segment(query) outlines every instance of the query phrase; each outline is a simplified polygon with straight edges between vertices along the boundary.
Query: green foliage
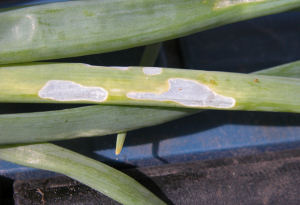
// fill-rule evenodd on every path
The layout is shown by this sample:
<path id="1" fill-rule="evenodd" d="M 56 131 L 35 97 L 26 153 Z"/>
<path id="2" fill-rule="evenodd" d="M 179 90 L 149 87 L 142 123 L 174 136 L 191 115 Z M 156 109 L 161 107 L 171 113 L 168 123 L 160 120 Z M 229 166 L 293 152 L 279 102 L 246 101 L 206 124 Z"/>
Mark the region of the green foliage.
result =
<path id="1" fill-rule="evenodd" d="M 146 45 L 183 36 L 211 28 L 260 16 L 286 11 L 300 6 L 300 0 L 184 0 L 89 0 L 77 0 L 72 1 L 38 5 L 16 9 L 12 9 L 0 12 L 0 44 L 0 64 L 28 62 L 77 56 L 100 53 L 123 49 L 142 45 Z"/>
<path id="2" fill-rule="evenodd" d="M 127 131 L 147 126 L 151 126 L 199 112 L 198 108 L 269 111 L 300 112 L 300 61 L 249 74 L 242 74 L 171 69 L 150 68 L 119 68 L 97 67 L 81 64 L 46 63 L 16 64 L 21 63 L 107 52 L 168 40 L 222 25 L 256 17 L 300 8 L 300 0 L 213 0 L 209 1 L 189 0 L 129 0 L 125 1 L 113 0 L 78 0 L 72 1 L 9 9 L 0 11 L 0 87 L 0 102 L 71 103 L 91 103 L 102 104 L 57 111 L 18 114 L 0 115 L 0 144 L 7 144 L 0 147 L 0 158 L 23 165 L 62 173 L 87 185 L 124 204 L 165 204 L 133 179 L 114 169 L 94 160 L 49 143 L 33 144 L 23 144 L 81 137 L 98 136 L 120 132 L 117 144 L 117 153 L 122 146 Z M 104 97 L 76 99 L 65 98 L 69 93 L 54 93 L 54 99 L 52 91 L 40 94 L 48 83 L 53 81 L 62 83 L 82 89 L 95 89 L 104 93 Z M 168 92 L 172 87 L 170 82 L 176 82 L 177 93 L 194 85 L 216 101 L 195 106 L 193 101 L 198 100 L 199 94 L 183 95 L 170 96 Z M 160 44 L 147 47 L 141 62 L 144 66 L 152 66 Z M 183 87 L 177 86 L 179 81 Z"/>

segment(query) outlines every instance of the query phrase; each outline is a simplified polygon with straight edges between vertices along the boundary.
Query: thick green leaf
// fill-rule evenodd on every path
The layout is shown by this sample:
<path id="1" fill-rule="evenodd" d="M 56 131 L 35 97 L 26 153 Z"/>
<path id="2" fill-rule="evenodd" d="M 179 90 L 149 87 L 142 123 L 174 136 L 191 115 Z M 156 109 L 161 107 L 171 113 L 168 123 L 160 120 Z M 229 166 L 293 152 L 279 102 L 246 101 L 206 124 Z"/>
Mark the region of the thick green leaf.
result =
<path id="1" fill-rule="evenodd" d="M 57 111 L 39 112 L 34 113 L 14 114 L 0 115 L 0 144 L 23 143 L 41 142 L 82 137 L 99 136 L 123 132 L 148 126 L 156 125 L 182 117 L 196 112 L 193 110 L 186 110 L 165 109 L 146 107 L 112 106 L 100 106 L 89 106 L 78 108 L 69 109 Z"/>
<path id="2" fill-rule="evenodd" d="M 300 6 L 300 0 L 185 0 L 78 0 L 74 1 L 62 2 L 12 9 L 0 12 L 0 64 L 27 62 L 76 56 L 106 52 L 159 42 L 169 39 L 175 38 L 222 25 L 243 20 L 265 15 L 286 11 Z"/>
<path id="3" fill-rule="evenodd" d="M 188 109 L 172 109 L 149 107 L 95 105 L 77 108 L 56 111 L 16 114 L 0 115 L 0 144 L 15 143 L 27 143 L 49 141 L 88 136 L 99 136 L 109 134 L 124 132 L 143 127 L 155 125 L 191 114 L 197 112 L 196 110 Z M 257 72 L 254 78 L 251 74 L 253 80 L 261 78 L 256 78 L 259 74 L 268 75 L 283 75 L 287 77 L 293 77 L 300 78 L 300 62 L 295 62 Z"/>
<path id="4" fill-rule="evenodd" d="M 250 74 L 177 69 L 168 69 L 148 67 L 108 67 L 92 66 L 84 64 L 66 63 L 40 63 L 42 64 L 13 65 L 0 67 L 0 87 L 5 89 L 0 89 L 0 102 L 71 103 L 84 103 L 126 105 L 171 107 L 203 109 L 220 109 L 295 112 L 300 112 L 300 79 L 283 77 Z"/>
<path id="5" fill-rule="evenodd" d="M 15 163 L 36 168 L 48 170 L 64 174 L 81 182 L 93 188 L 123 204 L 131 205 L 135 204 L 139 205 L 144 204 L 154 205 L 165 204 L 149 191 L 133 179 L 119 171 L 104 164 L 71 151 L 52 144 L 47 143 L 45 144 L 19 145 L 13 146 L 0 147 L 0 158 Z"/>

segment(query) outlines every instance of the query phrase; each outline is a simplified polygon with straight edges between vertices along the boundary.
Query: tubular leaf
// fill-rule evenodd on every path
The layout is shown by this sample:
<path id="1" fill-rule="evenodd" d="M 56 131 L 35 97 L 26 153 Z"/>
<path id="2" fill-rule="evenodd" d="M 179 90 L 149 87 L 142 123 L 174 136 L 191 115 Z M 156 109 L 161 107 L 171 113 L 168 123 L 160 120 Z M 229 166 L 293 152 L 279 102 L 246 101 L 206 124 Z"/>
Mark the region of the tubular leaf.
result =
<path id="1" fill-rule="evenodd" d="M 263 111 L 300 112 L 300 79 L 283 77 L 262 75 L 192 70 L 145 67 L 108 67 L 92 66 L 84 64 L 66 63 L 35 63 L 37 64 L 17 65 L 9 65 L 0 67 L 0 87 L 5 88 L 0 90 L 0 102 L 41 103 L 83 103 L 121 105 L 152 106 L 185 108 L 204 109 L 254 110 Z"/>
<path id="2" fill-rule="evenodd" d="M 23 143 L 28 143 L 50 141 L 81 137 L 98 136 L 124 132 L 143 127 L 155 125 L 159 124 L 198 112 L 197 110 L 191 109 L 181 109 L 177 108 L 171 109 L 155 107 L 121 106 L 95 105 L 76 108 L 55 111 L 0 115 L 0 144 Z M 259 74 L 267 75 L 283 75 L 287 77 L 293 77 L 300 78 L 300 72 L 299 62 L 292 63 L 256 72 L 255 78 L 251 75 L 254 81 Z"/>
<path id="3" fill-rule="evenodd" d="M 22 8 L 7 9 L 0 12 L 0 64 L 28 62 L 77 56 L 107 52 L 149 44 L 179 37 L 222 25 L 260 16 L 283 12 L 300 6 L 299 0 L 176 0 L 81 0 L 72 0 L 74 1 L 61 2 L 31 6 Z"/>

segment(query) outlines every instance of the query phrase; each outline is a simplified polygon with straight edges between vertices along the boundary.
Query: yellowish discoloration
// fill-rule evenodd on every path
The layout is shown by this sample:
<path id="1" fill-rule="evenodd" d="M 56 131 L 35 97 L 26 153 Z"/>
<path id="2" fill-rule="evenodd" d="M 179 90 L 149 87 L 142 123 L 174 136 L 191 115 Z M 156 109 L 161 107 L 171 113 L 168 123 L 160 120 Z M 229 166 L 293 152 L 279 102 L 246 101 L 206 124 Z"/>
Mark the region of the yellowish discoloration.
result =
<path id="1" fill-rule="evenodd" d="M 106 100 L 108 96 L 108 92 L 104 89 L 100 87 L 95 87 L 83 86 L 74 82 L 70 81 L 60 80 L 49 80 L 39 92 L 38 94 L 41 98 L 45 99 L 49 99 L 57 101 L 85 101 L 102 102 Z"/>
<path id="2" fill-rule="evenodd" d="M 157 94 L 158 93 L 142 92 L 129 92 L 127 95 L 128 98 L 138 100 L 166 101 L 170 101 L 175 102 L 188 107 L 203 107 L 226 108 L 230 108 L 234 107 L 235 103 L 235 98 L 223 96 L 216 93 L 207 86 L 196 81 L 192 80 L 177 78 L 173 78 L 168 80 L 169 86 L 169 90 L 165 92 Z"/>
<path id="3" fill-rule="evenodd" d="M 262 2 L 266 0 L 219 0 L 221 1 L 217 1 L 214 7 L 216 9 L 224 8 L 237 5 L 240 4 L 251 3 L 258 2 Z"/>
<path id="4" fill-rule="evenodd" d="M 147 75 L 153 76 L 154 75 L 158 75 L 162 73 L 162 68 L 154 67 L 144 67 L 143 70 L 144 74 Z"/>
<path id="5" fill-rule="evenodd" d="M 211 83 L 209 84 L 216 85 L 217 85 L 217 82 L 215 80 L 211 79 L 209 82 Z"/>
<path id="6" fill-rule="evenodd" d="M 110 89 L 111 92 L 123 92 L 122 89 L 114 88 Z"/>

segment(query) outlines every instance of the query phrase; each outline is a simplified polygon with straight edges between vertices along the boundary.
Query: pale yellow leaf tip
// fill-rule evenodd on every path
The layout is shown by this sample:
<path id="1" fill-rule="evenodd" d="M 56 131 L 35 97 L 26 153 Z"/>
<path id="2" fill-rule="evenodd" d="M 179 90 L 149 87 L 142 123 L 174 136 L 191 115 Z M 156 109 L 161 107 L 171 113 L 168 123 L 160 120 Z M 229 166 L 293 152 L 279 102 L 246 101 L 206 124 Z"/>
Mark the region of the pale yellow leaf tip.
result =
<path id="1" fill-rule="evenodd" d="M 115 154 L 118 155 L 119 155 L 122 150 L 123 146 L 127 133 L 125 132 L 123 133 L 119 133 L 117 134 L 116 147 Z"/>

